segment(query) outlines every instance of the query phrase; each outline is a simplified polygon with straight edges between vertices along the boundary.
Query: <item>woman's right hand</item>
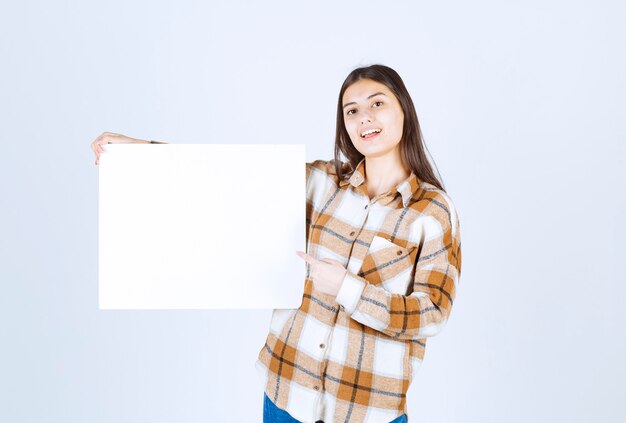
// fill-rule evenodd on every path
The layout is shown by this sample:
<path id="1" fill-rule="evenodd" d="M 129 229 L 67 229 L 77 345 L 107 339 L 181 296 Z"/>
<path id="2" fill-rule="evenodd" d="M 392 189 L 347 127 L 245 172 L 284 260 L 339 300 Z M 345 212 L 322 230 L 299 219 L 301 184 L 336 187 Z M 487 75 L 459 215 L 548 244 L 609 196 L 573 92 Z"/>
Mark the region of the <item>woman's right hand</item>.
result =
<path id="1" fill-rule="evenodd" d="M 146 143 L 150 143 L 150 141 L 143 140 L 129 137 L 124 135 L 108 132 L 104 132 L 91 143 L 91 147 L 95 154 L 96 158 L 95 164 L 98 165 L 99 163 L 100 154 L 104 151 L 103 144 L 129 144 Z"/>

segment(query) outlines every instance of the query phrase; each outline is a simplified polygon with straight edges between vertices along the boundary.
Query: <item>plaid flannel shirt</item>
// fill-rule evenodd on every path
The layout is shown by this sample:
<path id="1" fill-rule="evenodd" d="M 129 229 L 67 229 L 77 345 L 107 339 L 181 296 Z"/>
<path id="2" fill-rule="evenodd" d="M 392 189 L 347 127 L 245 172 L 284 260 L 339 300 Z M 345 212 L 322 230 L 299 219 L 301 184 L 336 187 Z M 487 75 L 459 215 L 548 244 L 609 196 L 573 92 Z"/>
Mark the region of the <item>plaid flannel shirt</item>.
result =
<path id="1" fill-rule="evenodd" d="M 310 267 L 308 263 L 302 303 L 298 309 L 274 309 L 265 345 L 260 350 L 255 366 L 265 386 L 265 392 L 276 405 L 300 421 L 307 423 L 322 420 L 326 423 L 387 423 L 406 412 L 406 393 L 424 357 L 427 338 L 440 332 L 449 318 L 461 269 L 461 246 L 459 222 L 454 205 L 446 193 L 412 174 L 393 189 L 370 199 L 365 185 L 364 158 L 347 180 L 339 181 L 332 161 L 317 160 L 306 165 L 307 252 L 318 259 L 331 258 L 340 262 L 348 269 L 337 297 L 317 291 L 309 275 Z M 351 170 L 347 163 L 342 163 L 343 169 Z"/>

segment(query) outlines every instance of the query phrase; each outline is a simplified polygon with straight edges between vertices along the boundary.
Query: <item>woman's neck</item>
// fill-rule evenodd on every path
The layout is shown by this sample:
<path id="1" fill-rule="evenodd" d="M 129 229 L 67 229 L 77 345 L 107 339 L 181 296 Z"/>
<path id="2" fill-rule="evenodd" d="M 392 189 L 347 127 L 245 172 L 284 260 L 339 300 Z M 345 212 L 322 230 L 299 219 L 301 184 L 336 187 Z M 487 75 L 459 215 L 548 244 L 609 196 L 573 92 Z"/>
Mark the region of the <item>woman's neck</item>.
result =
<path id="1" fill-rule="evenodd" d="M 399 158 L 391 159 L 388 157 L 375 157 L 371 158 L 365 157 L 365 177 L 368 193 L 371 200 L 379 195 L 387 192 L 393 189 L 410 175 L 410 170 L 404 169 Z"/>

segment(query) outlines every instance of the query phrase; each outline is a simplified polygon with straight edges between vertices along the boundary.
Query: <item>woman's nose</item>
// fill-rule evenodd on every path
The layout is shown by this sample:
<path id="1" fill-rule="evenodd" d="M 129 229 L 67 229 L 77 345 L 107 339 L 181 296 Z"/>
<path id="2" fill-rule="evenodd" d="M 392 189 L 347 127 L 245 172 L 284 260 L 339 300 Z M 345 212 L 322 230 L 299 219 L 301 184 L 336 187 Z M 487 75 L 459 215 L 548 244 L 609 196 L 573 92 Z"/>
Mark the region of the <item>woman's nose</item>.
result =
<path id="1" fill-rule="evenodd" d="M 366 122 L 371 122 L 372 120 L 370 115 L 369 112 L 363 112 L 361 118 L 361 122 L 362 124 Z"/>

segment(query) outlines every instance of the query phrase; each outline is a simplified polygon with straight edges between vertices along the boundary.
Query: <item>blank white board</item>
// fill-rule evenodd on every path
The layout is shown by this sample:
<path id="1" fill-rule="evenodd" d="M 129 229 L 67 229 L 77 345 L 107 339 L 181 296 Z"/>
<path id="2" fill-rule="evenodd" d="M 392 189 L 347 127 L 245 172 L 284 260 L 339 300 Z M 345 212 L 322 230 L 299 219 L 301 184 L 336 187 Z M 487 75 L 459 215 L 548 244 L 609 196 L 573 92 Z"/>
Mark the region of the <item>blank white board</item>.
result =
<path id="1" fill-rule="evenodd" d="M 305 251 L 306 177 L 305 145 L 191 144 L 106 144 L 99 165 L 99 309 L 245 309 L 298 308 L 302 300 L 307 263 L 295 254 L 296 250 Z"/>

